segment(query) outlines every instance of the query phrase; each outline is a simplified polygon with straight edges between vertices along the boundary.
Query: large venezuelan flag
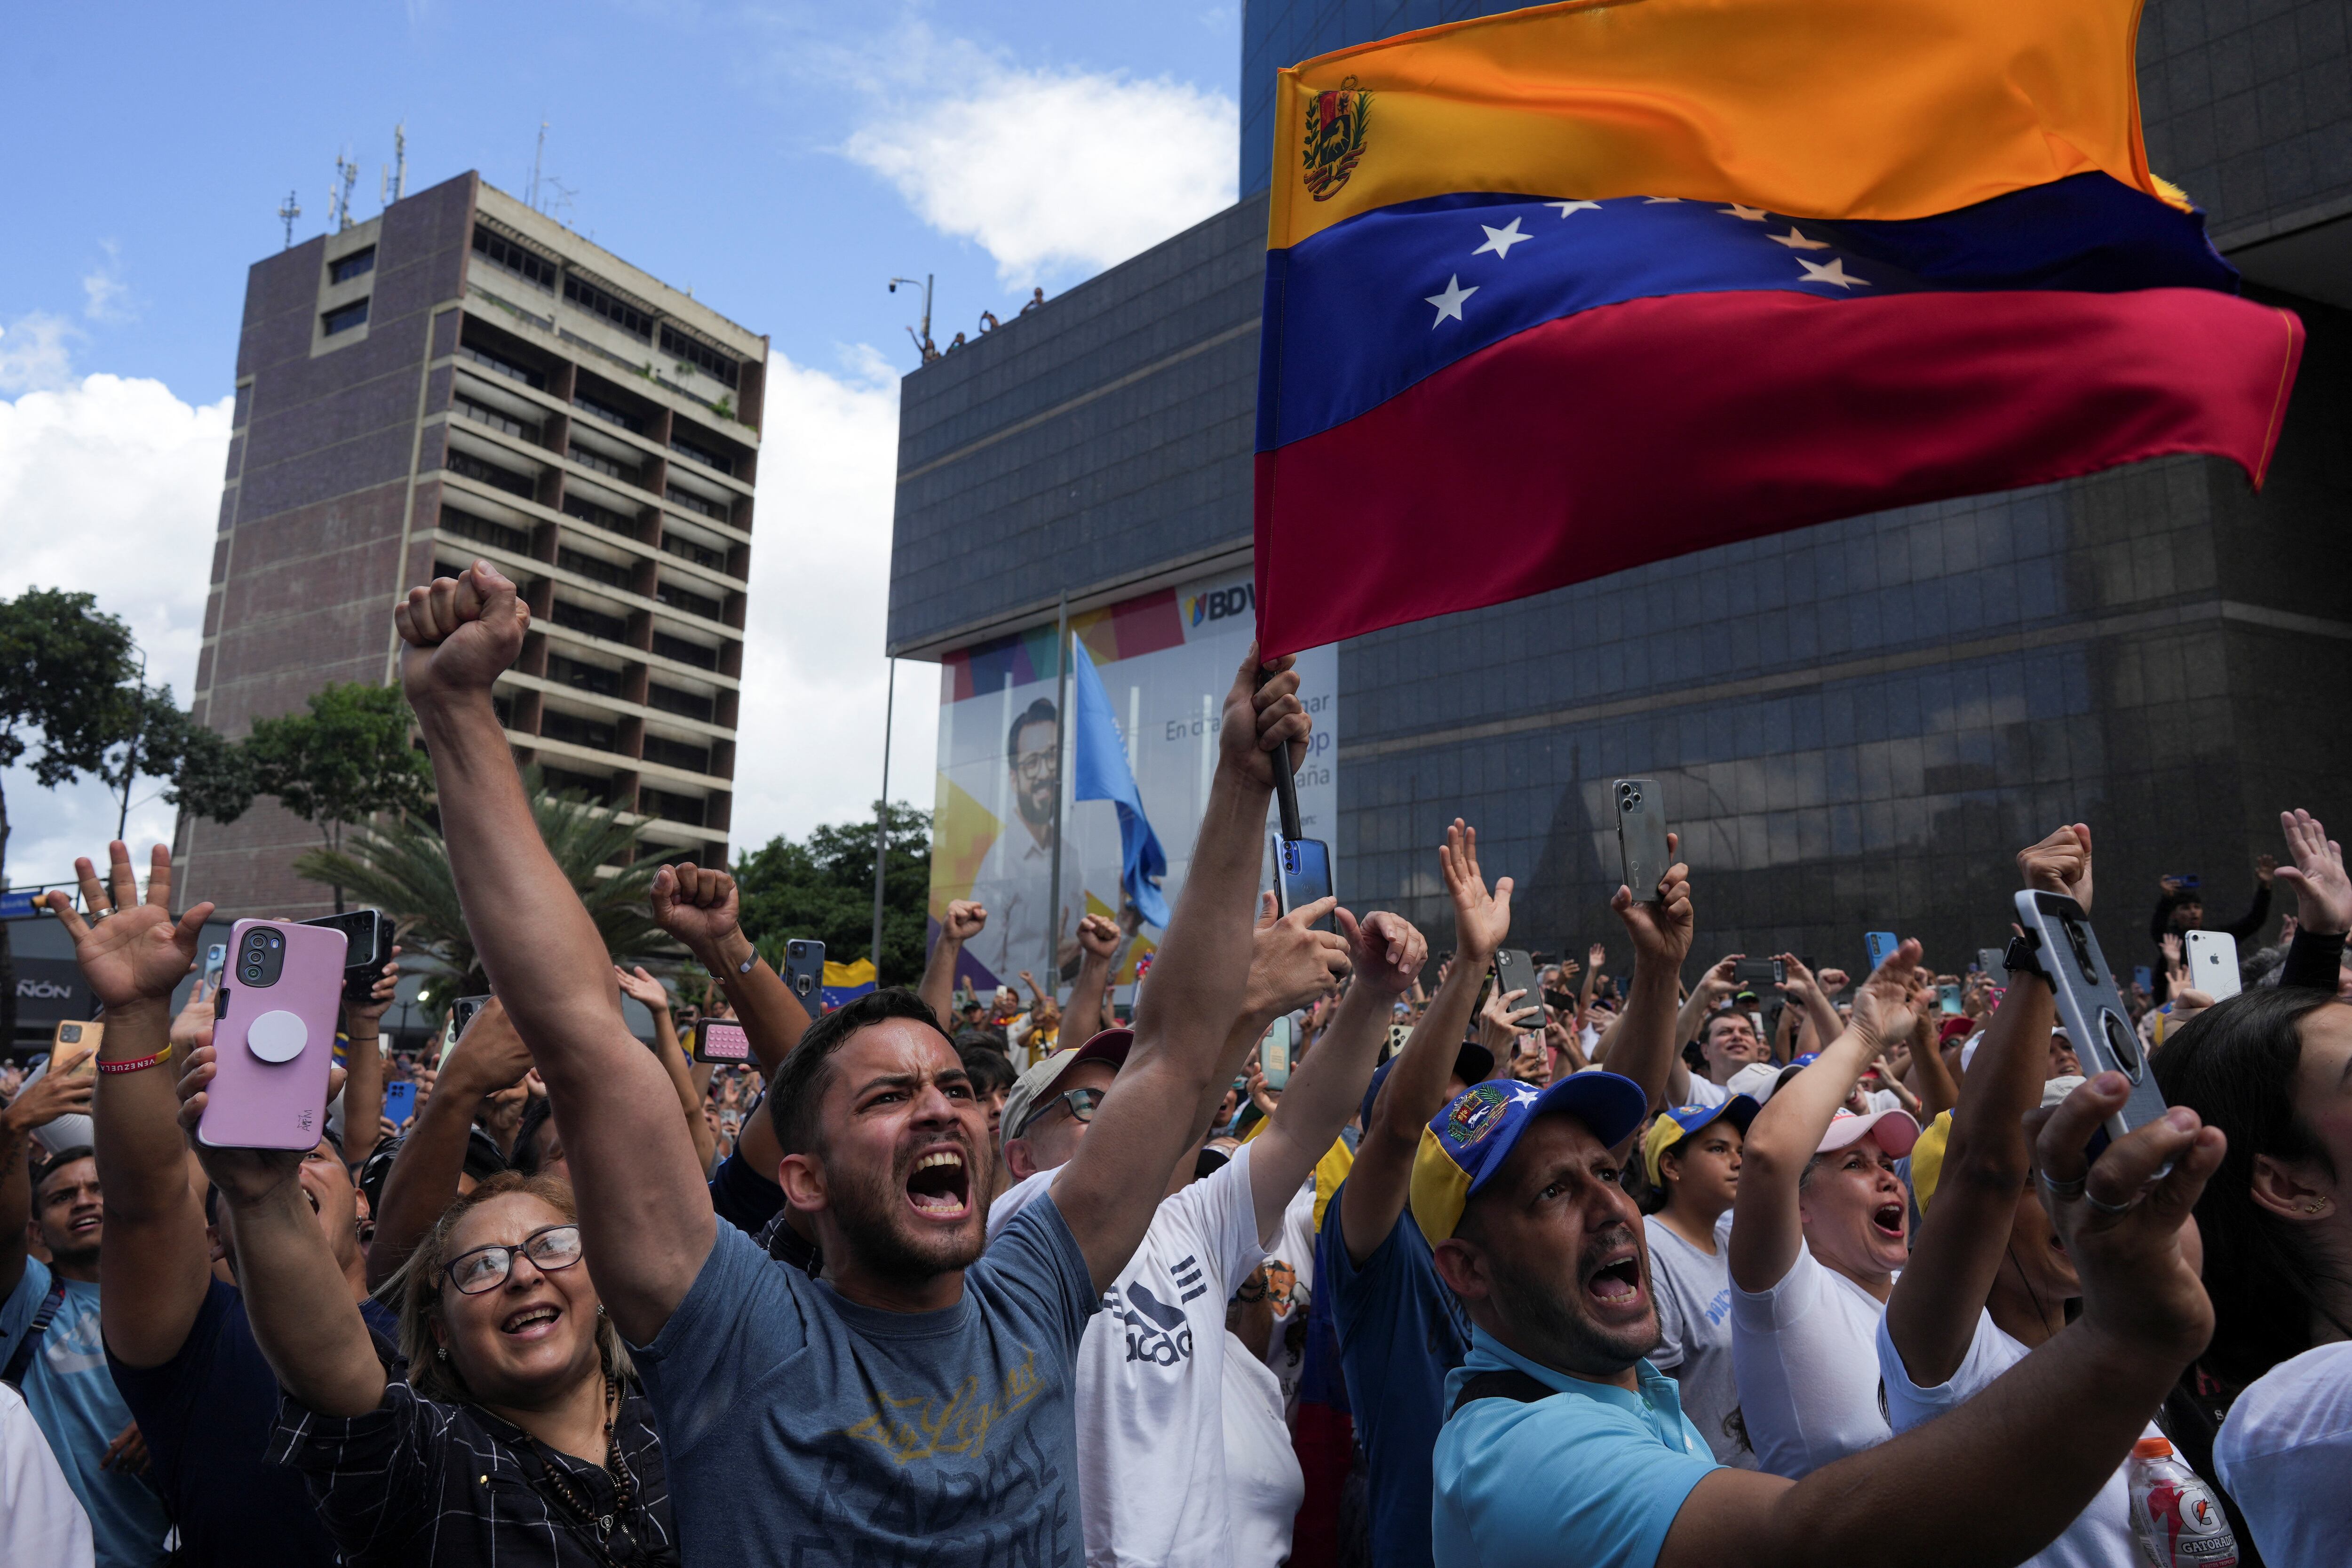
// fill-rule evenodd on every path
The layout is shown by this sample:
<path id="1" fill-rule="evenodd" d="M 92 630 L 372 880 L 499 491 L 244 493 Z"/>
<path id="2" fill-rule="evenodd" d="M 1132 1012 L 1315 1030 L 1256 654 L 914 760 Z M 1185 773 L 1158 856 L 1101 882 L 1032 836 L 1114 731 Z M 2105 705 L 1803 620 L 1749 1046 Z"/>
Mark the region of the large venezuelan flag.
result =
<path id="1" fill-rule="evenodd" d="M 1257 431 L 1256 573 L 1262 642 L 1269 655 L 1535 593 L 1698 548 L 1892 506 L 2045 482 L 2166 453 L 2230 457 L 2259 485 L 2275 439 L 2303 342 L 2294 315 L 2244 300 L 2193 209 L 2147 168 L 2133 73 L 2137 0 L 1573 0 L 1423 31 L 1309 61 L 1280 74 Z"/>

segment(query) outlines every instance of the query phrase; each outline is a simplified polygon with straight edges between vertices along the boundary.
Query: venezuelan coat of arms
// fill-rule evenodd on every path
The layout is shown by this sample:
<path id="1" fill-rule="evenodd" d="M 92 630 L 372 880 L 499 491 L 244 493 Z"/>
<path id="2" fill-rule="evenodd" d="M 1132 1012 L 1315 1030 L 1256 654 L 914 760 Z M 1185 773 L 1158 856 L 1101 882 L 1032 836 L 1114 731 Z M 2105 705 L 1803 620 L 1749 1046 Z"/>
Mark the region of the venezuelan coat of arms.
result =
<path id="1" fill-rule="evenodd" d="M 1303 148 L 1303 179 L 1309 195 L 1318 202 L 1329 199 L 1348 182 L 1364 152 L 1371 92 L 1356 88 L 1357 77 L 1349 75 L 1339 89 L 1318 92 L 1310 104 Z"/>

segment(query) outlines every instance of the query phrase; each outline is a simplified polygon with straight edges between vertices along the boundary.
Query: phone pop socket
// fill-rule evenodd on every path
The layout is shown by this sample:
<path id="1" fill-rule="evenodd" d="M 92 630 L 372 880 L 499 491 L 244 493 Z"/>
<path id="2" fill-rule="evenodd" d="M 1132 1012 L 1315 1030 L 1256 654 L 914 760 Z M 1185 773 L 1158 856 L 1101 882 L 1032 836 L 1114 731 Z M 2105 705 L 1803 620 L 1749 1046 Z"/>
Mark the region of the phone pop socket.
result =
<path id="1" fill-rule="evenodd" d="M 290 1061 L 299 1056 L 307 1045 L 308 1032 L 306 1023 L 293 1012 L 283 1010 L 274 1010 L 261 1015 L 249 1026 L 247 1037 L 248 1048 L 254 1056 L 264 1061 L 277 1063 Z"/>

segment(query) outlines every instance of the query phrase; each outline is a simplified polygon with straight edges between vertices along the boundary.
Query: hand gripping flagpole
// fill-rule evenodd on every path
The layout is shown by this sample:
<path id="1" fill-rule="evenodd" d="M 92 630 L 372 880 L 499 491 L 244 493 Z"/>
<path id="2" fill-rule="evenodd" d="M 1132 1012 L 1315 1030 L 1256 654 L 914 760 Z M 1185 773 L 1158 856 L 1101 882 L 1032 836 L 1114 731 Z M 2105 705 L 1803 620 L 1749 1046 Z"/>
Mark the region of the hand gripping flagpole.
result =
<path id="1" fill-rule="evenodd" d="M 1286 740 L 1274 750 L 1273 770 L 1282 835 L 1286 840 L 1296 840 L 1304 837 L 1293 766 Z M 1274 673 L 1262 665 L 1260 668 L 1261 688 Z"/>

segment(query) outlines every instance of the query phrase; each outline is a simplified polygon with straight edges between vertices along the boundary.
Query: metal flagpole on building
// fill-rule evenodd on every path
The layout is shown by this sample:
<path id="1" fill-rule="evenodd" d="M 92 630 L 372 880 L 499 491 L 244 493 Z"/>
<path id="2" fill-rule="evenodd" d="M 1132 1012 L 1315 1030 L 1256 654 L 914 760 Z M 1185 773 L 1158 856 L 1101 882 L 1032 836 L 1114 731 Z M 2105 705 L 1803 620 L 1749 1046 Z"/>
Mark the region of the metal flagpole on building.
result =
<path id="1" fill-rule="evenodd" d="M 1055 710 L 1056 745 L 1050 898 L 1046 911 L 1046 981 L 1057 1001 L 1061 997 L 1058 945 L 1063 851 L 1063 803 L 1066 781 L 1064 739 L 1068 735 L 1067 710 L 1068 673 L 1071 657 L 1066 590 L 1060 595 L 1057 616 L 1056 657 L 1057 677 Z"/>
<path id="2" fill-rule="evenodd" d="M 878 990 L 883 984 L 881 966 L 885 899 L 885 873 L 888 835 L 887 830 L 888 788 L 891 730 L 895 706 L 895 659 L 886 655 L 888 670 L 881 796 L 877 802 L 877 843 L 870 955 L 875 968 L 875 984 Z"/>

